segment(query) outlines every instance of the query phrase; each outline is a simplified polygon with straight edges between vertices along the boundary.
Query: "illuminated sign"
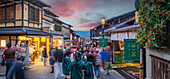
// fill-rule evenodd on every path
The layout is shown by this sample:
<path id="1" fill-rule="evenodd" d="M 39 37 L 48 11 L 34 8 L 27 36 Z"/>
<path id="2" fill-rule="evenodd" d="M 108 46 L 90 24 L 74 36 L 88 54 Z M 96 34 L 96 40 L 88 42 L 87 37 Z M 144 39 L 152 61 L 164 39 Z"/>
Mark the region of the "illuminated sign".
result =
<path id="1" fill-rule="evenodd" d="M 6 47 L 6 40 L 1 40 L 1 45 L 2 47 Z"/>

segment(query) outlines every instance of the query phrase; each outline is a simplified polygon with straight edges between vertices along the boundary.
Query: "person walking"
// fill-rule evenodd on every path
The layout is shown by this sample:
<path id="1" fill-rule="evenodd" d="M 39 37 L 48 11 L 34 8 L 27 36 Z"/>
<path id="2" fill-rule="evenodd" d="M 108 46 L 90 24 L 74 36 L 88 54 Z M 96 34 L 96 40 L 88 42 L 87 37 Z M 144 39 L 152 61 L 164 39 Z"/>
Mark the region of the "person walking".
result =
<path id="1" fill-rule="evenodd" d="M 70 79 L 70 74 L 68 68 L 68 66 L 71 62 L 70 57 L 72 52 L 70 51 L 66 51 L 64 58 L 62 62 L 62 69 L 64 74 L 64 78 L 66 79 Z"/>
<path id="2" fill-rule="evenodd" d="M 13 45 L 9 42 L 7 45 L 8 50 L 7 48 L 4 52 L 4 53 L 6 64 L 6 75 L 7 79 L 13 79 L 13 75 L 14 73 L 10 71 L 14 71 L 15 67 L 15 64 L 12 63 L 16 62 L 15 59 L 15 50 L 16 52 L 19 48 L 19 44 L 20 40 L 18 37 L 18 42 L 16 46 L 14 47 L 11 46 Z"/>
<path id="3" fill-rule="evenodd" d="M 55 79 L 59 78 L 59 74 L 60 74 L 60 77 L 63 78 L 64 78 L 64 75 L 62 71 L 62 62 L 64 54 L 63 56 L 63 50 L 62 49 L 58 49 L 57 45 L 56 48 L 54 55 L 55 60 L 54 69 Z"/>
<path id="4" fill-rule="evenodd" d="M 69 68 L 68 68 L 70 72 L 71 70 L 71 79 L 83 79 L 83 74 L 82 70 L 84 69 L 84 63 L 85 62 L 81 61 L 81 53 L 80 52 L 76 52 L 75 54 L 75 58 L 74 61 L 73 61 L 69 64 Z"/>
<path id="5" fill-rule="evenodd" d="M 94 55 L 91 54 L 87 55 L 87 61 L 85 65 L 85 72 L 84 70 L 85 75 L 85 79 L 94 79 L 95 75 L 94 74 L 94 69 L 92 68 L 94 68 L 92 63 L 93 61 L 93 56 Z"/>
<path id="6" fill-rule="evenodd" d="M 107 48 L 103 49 L 104 50 L 100 53 L 102 60 L 102 61 L 104 64 L 104 69 L 106 72 L 106 74 L 110 76 L 109 72 L 110 60 L 110 56 L 109 52 L 105 51 L 108 49 Z"/>
<path id="7" fill-rule="evenodd" d="M 44 48 L 42 52 L 43 57 L 44 61 L 44 66 L 46 66 L 46 61 L 48 57 L 46 49 L 46 46 L 44 46 Z"/>
<path id="8" fill-rule="evenodd" d="M 98 51 L 96 51 L 96 55 L 94 55 L 94 68 L 95 74 L 97 78 L 100 78 L 100 66 L 102 65 L 102 61 L 101 57 L 98 53 L 100 52 Z M 97 75 L 97 73 L 98 73 L 98 74 Z"/>
<path id="9" fill-rule="evenodd" d="M 50 57 L 49 55 L 49 61 L 51 66 L 51 70 L 52 69 L 50 73 L 54 73 L 54 62 L 55 64 L 54 57 L 55 49 L 51 48 L 49 52 Z"/>

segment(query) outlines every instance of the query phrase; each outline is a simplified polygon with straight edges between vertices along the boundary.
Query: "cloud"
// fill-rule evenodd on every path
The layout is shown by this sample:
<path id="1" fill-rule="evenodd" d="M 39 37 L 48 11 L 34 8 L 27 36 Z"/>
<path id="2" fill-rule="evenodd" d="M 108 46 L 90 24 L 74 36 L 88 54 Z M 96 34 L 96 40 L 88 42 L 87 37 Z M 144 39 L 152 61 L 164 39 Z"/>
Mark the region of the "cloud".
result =
<path id="1" fill-rule="evenodd" d="M 51 5 L 52 5 L 52 6 L 51 10 L 55 13 L 61 17 L 67 18 L 73 16 L 75 12 L 78 12 L 90 9 L 92 7 L 91 4 L 92 1 L 90 0 L 42 0 L 44 1 Z"/>
<path id="2" fill-rule="evenodd" d="M 97 27 L 95 26 L 100 25 L 98 23 L 94 24 L 96 23 L 91 23 L 87 25 L 77 26 L 75 26 L 74 29 L 77 30 L 88 31 L 92 28 Z"/>
<path id="3" fill-rule="evenodd" d="M 95 26 L 100 24 L 100 20 L 102 17 L 106 17 L 106 15 L 99 13 L 93 13 L 87 12 L 89 13 L 85 13 L 83 17 L 79 18 L 79 25 L 77 26 L 82 27 L 86 27 L 91 28 Z M 90 18 L 89 19 L 89 17 L 90 17 Z"/>
<path id="4" fill-rule="evenodd" d="M 95 26 L 100 24 L 100 21 L 101 17 L 105 17 L 107 19 L 120 15 L 124 13 L 126 13 L 135 9 L 134 6 L 134 1 L 136 0 L 41 0 L 48 4 L 52 6 L 53 7 L 49 9 L 61 18 L 58 19 L 62 19 L 62 21 L 67 23 L 73 25 L 75 30 L 79 29 L 80 30 L 86 30 L 95 27 Z"/>

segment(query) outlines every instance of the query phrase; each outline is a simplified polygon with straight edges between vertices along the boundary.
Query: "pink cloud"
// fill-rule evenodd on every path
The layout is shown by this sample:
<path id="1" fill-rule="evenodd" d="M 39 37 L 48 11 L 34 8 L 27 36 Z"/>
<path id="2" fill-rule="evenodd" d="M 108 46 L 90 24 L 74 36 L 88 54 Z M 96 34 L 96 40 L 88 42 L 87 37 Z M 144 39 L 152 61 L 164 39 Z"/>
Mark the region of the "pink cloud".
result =
<path id="1" fill-rule="evenodd" d="M 79 12 L 87 10 L 91 8 L 92 8 L 92 4 L 91 6 L 93 0 L 47 0 L 49 1 L 45 0 L 46 2 L 52 5 L 52 9 L 51 7 L 52 12 L 56 13 L 57 15 L 61 17 L 66 18 L 72 17 L 75 12 Z"/>
<path id="2" fill-rule="evenodd" d="M 91 24 L 93 25 L 89 25 L 79 26 L 74 27 L 76 28 L 92 28 L 97 26 L 98 25 L 100 24 Z"/>

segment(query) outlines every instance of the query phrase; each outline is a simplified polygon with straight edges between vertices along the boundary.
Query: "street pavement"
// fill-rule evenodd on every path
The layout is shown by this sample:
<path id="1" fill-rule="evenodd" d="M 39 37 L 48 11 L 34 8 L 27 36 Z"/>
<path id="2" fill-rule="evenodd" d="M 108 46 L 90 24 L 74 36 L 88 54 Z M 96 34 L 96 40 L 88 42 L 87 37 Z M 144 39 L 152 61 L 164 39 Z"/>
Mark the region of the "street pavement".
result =
<path id="1" fill-rule="evenodd" d="M 124 77 L 127 79 L 139 79 L 139 68 L 135 66 L 131 66 L 127 67 L 114 69 Z"/>
<path id="2" fill-rule="evenodd" d="M 51 71 L 51 69 L 49 65 L 45 66 L 43 66 L 43 62 L 39 60 L 38 60 L 34 63 L 37 63 L 31 66 L 27 67 L 26 68 L 25 75 L 25 79 L 54 79 L 54 74 L 49 72 Z M 101 78 L 99 79 L 126 79 L 124 77 L 120 75 L 117 71 L 113 70 L 110 71 L 110 77 L 109 75 L 105 75 L 104 72 L 101 72 Z"/>
<path id="3" fill-rule="evenodd" d="M 30 66 L 26 66 L 25 69 L 24 73 L 25 75 L 25 79 L 54 79 L 54 73 L 50 73 L 51 69 L 50 65 L 43 66 L 43 61 L 39 60 L 41 59 L 36 59 L 35 64 L 31 64 Z M 101 72 L 101 78 L 99 79 L 126 79 L 115 70 L 110 70 L 110 76 L 105 74 L 103 73 L 105 72 Z M 0 79 L 5 79 L 5 77 L 0 76 Z M 48 62 L 47 63 L 48 65 Z"/>

